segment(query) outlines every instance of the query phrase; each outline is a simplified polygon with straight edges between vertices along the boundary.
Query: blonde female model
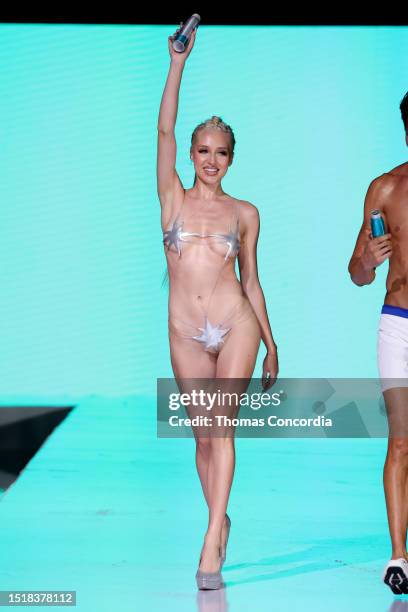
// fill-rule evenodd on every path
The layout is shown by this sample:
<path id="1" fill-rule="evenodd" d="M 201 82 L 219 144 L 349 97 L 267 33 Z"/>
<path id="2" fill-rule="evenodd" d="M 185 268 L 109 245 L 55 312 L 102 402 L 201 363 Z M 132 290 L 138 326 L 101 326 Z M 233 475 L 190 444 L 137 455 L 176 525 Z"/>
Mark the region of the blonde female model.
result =
<path id="1" fill-rule="evenodd" d="M 233 160 L 235 140 L 232 129 L 216 116 L 196 127 L 192 135 L 190 153 L 195 171 L 195 180 L 192 188 L 185 190 L 175 169 L 176 155 L 175 127 L 180 83 L 185 63 L 194 45 L 196 34 L 195 30 L 184 53 L 174 52 L 172 45 L 173 36 L 169 36 L 170 67 L 161 102 L 158 123 L 158 145 L 157 176 L 163 234 L 169 279 L 169 337 L 172 368 L 177 380 L 198 378 L 251 380 L 261 339 L 265 342 L 267 353 L 264 359 L 262 376 L 264 389 L 273 384 L 278 373 L 277 350 L 268 320 L 264 296 L 258 280 L 256 250 L 259 231 L 259 217 L 257 208 L 249 202 L 237 199 L 222 191 L 221 182 Z M 209 512 L 209 518 L 196 577 L 199 589 L 216 589 L 222 585 L 221 568 L 224 561 L 231 522 L 226 512 L 235 466 L 234 436 L 227 432 L 211 436 L 201 436 L 197 428 L 193 428 L 196 441 L 196 465 Z M 235 274 L 235 261 L 238 256 L 240 282 Z"/>

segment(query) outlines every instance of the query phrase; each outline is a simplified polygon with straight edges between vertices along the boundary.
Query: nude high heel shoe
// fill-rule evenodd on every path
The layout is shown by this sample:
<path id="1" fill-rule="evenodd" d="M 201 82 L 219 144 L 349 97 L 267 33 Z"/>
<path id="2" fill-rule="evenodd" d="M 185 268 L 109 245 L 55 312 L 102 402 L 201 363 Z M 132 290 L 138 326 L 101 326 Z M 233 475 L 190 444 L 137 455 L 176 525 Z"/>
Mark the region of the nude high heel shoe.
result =
<path id="1" fill-rule="evenodd" d="M 225 544 L 221 549 L 221 569 L 226 559 L 226 549 L 228 542 L 231 525 L 231 521 L 230 518 L 227 513 L 226 515 L 227 523 L 227 533 L 226 537 Z"/>
<path id="2" fill-rule="evenodd" d="M 203 590 L 212 590 L 219 589 L 223 586 L 223 582 L 221 572 L 222 562 L 220 568 L 217 572 L 203 572 L 202 570 L 198 569 L 196 573 L 196 581 L 198 589 Z M 219 551 L 221 559 L 221 547 Z M 201 562 L 201 556 L 200 559 L 199 565 Z"/>

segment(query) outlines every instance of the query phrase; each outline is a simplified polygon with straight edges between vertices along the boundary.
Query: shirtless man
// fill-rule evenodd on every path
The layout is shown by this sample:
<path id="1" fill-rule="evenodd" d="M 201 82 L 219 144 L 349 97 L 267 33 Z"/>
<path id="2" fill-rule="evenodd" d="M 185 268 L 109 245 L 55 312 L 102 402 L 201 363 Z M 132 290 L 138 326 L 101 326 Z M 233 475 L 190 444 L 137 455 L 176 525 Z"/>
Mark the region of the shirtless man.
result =
<path id="1" fill-rule="evenodd" d="M 377 349 L 379 370 L 388 419 L 389 429 L 388 450 L 384 468 L 384 486 L 389 528 L 392 545 L 392 556 L 384 571 L 383 580 L 395 594 L 408 593 L 408 556 L 406 544 L 408 520 L 408 242 L 408 162 L 374 179 L 368 188 L 364 208 L 364 218 L 349 266 L 352 281 L 360 286 L 372 283 L 375 278 L 375 268 L 389 258 L 389 270 L 386 283 L 386 294 L 379 324 Z M 370 212 L 375 209 L 379 210 L 383 218 L 387 232 L 384 236 L 372 238 L 370 226 Z M 406 142 L 408 146 L 408 91 L 400 105 L 401 114 L 404 125 Z"/>

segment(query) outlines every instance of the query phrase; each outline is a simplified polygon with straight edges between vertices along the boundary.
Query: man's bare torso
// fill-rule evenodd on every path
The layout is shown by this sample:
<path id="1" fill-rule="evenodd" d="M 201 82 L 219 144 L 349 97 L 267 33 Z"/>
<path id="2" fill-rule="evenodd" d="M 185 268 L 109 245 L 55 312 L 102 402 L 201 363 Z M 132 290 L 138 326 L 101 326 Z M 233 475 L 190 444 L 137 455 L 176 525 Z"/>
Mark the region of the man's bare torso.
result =
<path id="1" fill-rule="evenodd" d="M 379 183 L 378 196 L 378 208 L 383 214 L 387 230 L 391 234 L 392 244 L 392 254 L 389 260 L 389 270 L 386 283 L 387 292 L 384 302 L 393 305 L 408 309 L 408 161 L 376 179 Z"/>

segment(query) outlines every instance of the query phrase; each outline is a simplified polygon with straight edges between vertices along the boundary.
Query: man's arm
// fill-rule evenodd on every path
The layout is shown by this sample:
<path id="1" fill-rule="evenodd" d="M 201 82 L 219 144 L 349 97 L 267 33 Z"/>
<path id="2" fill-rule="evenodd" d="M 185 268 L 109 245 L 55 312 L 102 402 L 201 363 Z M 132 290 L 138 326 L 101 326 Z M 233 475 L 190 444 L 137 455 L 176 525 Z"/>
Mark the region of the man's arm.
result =
<path id="1" fill-rule="evenodd" d="M 383 236 L 372 238 L 371 233 L 370 214 L 372 210 L 376 209 L 380 210 L 384 217 L 386 199 L 386 195 L 389 191 L 385 184 L 384 175 L 374 180 L 370 185 L 367 192 L 364 205 L 364 218 L 348 268 L 352 280 L 356 285 L 361 286 L 372 283 L 375 278 L 375 268 L 383 263 L 383 262 L 392 255 L 391 234 L 388 233 Z"/>

